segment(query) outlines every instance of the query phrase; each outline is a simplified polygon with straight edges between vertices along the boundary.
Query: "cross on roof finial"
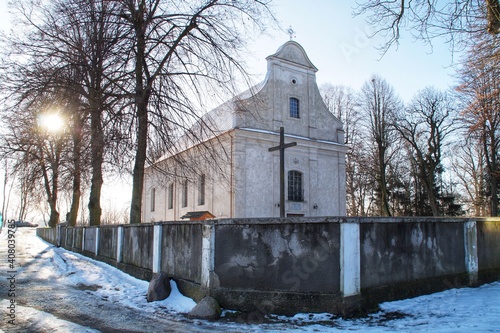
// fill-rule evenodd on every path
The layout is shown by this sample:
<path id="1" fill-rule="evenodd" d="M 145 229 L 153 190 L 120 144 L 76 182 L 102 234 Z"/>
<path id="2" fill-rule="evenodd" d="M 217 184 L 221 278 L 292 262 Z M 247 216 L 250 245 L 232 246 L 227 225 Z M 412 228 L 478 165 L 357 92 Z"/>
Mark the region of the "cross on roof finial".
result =
<path id="1" fill-rule="evenodd" d="M 290 40 L 292 40 L 295 36 L 295 32 L 292 28 L 292 26 L 288 26 L 290 27 L 288 28 L 287 32 L 290 36 Z"/>

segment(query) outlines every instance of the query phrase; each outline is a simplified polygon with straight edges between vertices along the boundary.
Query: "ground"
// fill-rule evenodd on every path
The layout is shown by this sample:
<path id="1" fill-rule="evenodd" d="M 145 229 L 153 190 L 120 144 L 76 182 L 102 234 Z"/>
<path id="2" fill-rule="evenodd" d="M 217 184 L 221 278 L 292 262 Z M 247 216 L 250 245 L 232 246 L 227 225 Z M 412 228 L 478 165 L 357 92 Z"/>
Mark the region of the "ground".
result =
<path id="1" fill-rule="evenodd" d="M 147 303 L 146 298 L 148 282 L 136 279 L 108 265 L 56 247 L 36 237 L 34 228 L 19 228 L 9 233 L 5 226 L 0 236 L 0 254 L 1 290 L 0 311 L 2 318 L 0 331 L 9 332 L 225 332 L 338 332 L 346 331 L 387 332 L 500 332 L 500 281 L 477 288 L 455 289 L 407 300 L 381 304 L 381 311 L 364 318 L 347 320 L 328 314 L 300 314 L 293 317 L 268 316 L 264 317 L 258 314 L 242 317 L 230 311 L 224 311 L 222 320 L 215 321 L 190 320 L 185 316 L 195 305 L 194 301 L 180 294 L 174 281 L 172 294 L 166 301 Z"/>

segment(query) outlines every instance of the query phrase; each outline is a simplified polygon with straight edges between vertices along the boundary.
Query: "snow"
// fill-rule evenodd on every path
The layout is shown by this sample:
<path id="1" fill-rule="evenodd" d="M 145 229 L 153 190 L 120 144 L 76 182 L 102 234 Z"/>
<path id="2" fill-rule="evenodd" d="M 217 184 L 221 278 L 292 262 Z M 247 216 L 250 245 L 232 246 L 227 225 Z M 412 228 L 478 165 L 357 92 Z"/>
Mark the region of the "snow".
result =
<path id="1" fill-rule="evenodd" d="M 22 238 L 22 249 L 25 253 L 16 272 L 20 277 L 25 270 L 35 271 L 37 279 L 51 281 L 59 285 L 77 287 L 81 294 L 94 296 L 124 308 L 134 309 L 138 312 L 146 313 L 159 320 L 166 320 L 162 315 L 165 311 L 174 315 L 167 320 L 172 320 L 196 327 L 196 331 L 257 332 L 340 332 L 351 331 L 376 332 L 500 332 L 500 281 L 474 288 L 455 289 L 410 299 L 380 304 L 380 312 L 361 318 L 348 320 L 329 314 L 300 314 L 290 317 L 272 315 L 264 317 L 257 314 L 246 320 L 237 320 L 237 314 L 231 311 L 224 311 L 225 318 L 215 322 L 195 320 L 190 321 L 183 315 L 189 312 L 195 305 L 194 301 L 180 293 L 175 282 L 171 281 L 172 292 L 165 301 L 148 303 L 145 297 L 148 286 L 148 282 L 134 278 L 107 264 L 53 246 L 37 238 L 33 228 L 19 228 L 16 233 L 17 240 Z M 48 312 L 44 312 L 26 304 L 17 304 L 17 311 L 27 318 L 31 327 L 38 327 L 36 323 L 43 323 L 46 332 L 98 332 L 90 322 L 87 327 L 59 318 Z M 0 237 L 1 243 L 0 254 L 4 259 L 6 252 L 6 235 L 5 228 Z M 1 308 L 5 310 L 10 300 L 5 299 L 2 292 Z M 5 260 L 1 259 L 0 268 L 3 274 L 7 271 Z M 5 317 L 1 323 L 5 327 Z"/>
<path id="2" fill-rule="evenodd" d="M 46 262 L 51 264 L 40 267 L 38 275 L 41 279 L 56 281 L 60 283 L 85 287 L 96 288 L 95 294 L 125 306 L 142 309 L 148 311 L 154 311 L 155 306 L 181 313 L 189 313 L 196 304 L 192 299 L 184 296 L 179 291 L 177 285 L 172 279 L 170 282 L 172 290 L 170 295 L 165 301 L 155 302 L 154 306 L 147 306 L 148 303 L 144 296 L 148 288 L 149 282 L 137 279 L 107 264 L 64 249 L 55 247 L 33 236 L 34 239 L 29 241 L 31 255 L 36 258 L 51 258 Z M 28 229 L 18 229 L 18 231 L 26 233 Z M 22 275 L 23 266 L 17 271 Z"/>
<path id="3" fill-rule="evenodd" d="M 17 311 L 22 312 L 29 320 L 29 325 L 32 326 L 39 327 L 43 325 L 44 329 L 55 332 L 95 333 L 98 333 L 99 331 L 86 327 L 64 320 L 58 318 L 48 313 L 41 311 L 28 307 L 17 305 Z M 0 308 L 5 309 L 9 304 L 9 300 L 4 299 L 0 301 Z M 0 329 L 0 332 L 4 332 L 4 331 Z"/>

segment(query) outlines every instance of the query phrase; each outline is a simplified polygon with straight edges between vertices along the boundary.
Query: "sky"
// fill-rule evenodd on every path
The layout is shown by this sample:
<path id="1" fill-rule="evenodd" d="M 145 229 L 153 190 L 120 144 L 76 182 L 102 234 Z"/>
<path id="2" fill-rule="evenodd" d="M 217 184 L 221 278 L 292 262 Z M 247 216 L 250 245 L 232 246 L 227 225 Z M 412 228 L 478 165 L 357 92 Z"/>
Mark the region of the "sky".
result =
<path id="1" fill-rule="evenodd" d="M 398 48 L 393 47 L 382 57 L 380 52 L 375 48 L 384 40 L 380 38 L 367 38 L 376 28 L 366 24 L 363 17 L 353 17 L 352 12 L 356 4 L 355 0 L 342 1 L 338 0 L 273 0 L 272 9 L 282 28 L 269 31 L 267 35 L 254 37 L 248 41 L 248 54 L 245 60 L 248 71 L 252 75 L 256 83 L 264 79 L 267 67 L 266 57 L 276 52 L 281 45 L 291 39 L 286 30 L 290 27 L 294 30 L 293 39 L 302 45 L 312 62 L 319 70 L 316 74 L 318 86 L 327 83 L 350 87 L 357 91 L 374 74 L 379 75 L 394 87 L 395 92 L 406 102 L 410 102 L 411 98 L 420 90 L 428 86 L 433 86 L 438 89 L 446 90 L 454 84 L 452 63 L 453 59 L 452 54 L 444 42 L 436 41 L 433 48 L 420 41 L 413 40 L 409 33 L 402 32 L 402 39 Z M 128 204 L 131 191 L 131 181 L 116 180 L 104 184 L 104 196 L 103 201 L 105 205 L 116 206 L 121 210 Z M 8 0 L 0 0 L 0 29 L 7 31 L 11 28 L 10 23 L 11 19 L 7 5 Z M 117 192 L 123 194 L 118 201 L 116 196 Z M 0 176 L 3 180 L 3 170 L 0 170 Z M 111 183 L 119 186 L 110 187 Z"/>
<path id="2" fill-rule="evenodd" d="M 285 332 L 304 333 L 323 332 L 327 333 L 348 332 L 414 332 L 466 333 L 471 332 L 497 332 L 500 319 L 500 282 L 483 285 L 477 288 L 450 289 L 446 291 L 404 300 L 382 303 L 379 311 L 368 316 L 348 320 L 326 313 L 301 313 L 292 317 L 278 316 L 267 316 L 267 323 L 257 324 L 262 318 L 254 316 L 253 323 L 239 323 L 232 320 L 209 321 L 188 319 L 183 314 L 189 313 L 195 305 L 194 301 L 180 293 L 174 281 L 171 281 L 172 293 L 166 300 L 148 303 L 145 296 L 149 282 L 136 279 L 111 266 L 49 244 L 36 237 L 34 228 L 18 228 L 16 232 L 16 263 L 22 263 L 16 269 L 16 297 L 0 297 L 0 304 L 3 326 L 10 332 L 99 332 L 96 328 L 103 324 L 119 328 L 125 327 L 132 331 L 164 331 L 166 326 L 172 332 L 270 332 L 281 333 Z M 16 327 L 9 327 L 5 321 L 7 308 L 12 298 L 16 301 Z M 7 258 L 7 228 L 3 228 L 0 238 L 0 257 Z M 1 260 L 0 271 L 5 272 L 10 271 L 7 260 Z M 223 316 L 234 317 L 234 312 L 224 310 Z M 46 297 L 39 297 L 43 291 Z M 61 316 L 61 307 L 65 316 Z"/>
<path id="3" fill-rule="evenodd" d="M 374 74 L 378 74 L 388 82 L 405 102 L 409 102 L 416 93 L 427 86 L 445 90 L 454 84 L 452 62 L 452 53 L 444 41 L 436 41 L 432 48 L 421 41 L 414 40 L 409 33 L 403 32 L 399 48 L 392 47 L 382 58 L 380 51 L 375 48 L 384 40 L 380 38 L 369 38 L 365 36 L 375 31 L 376 27 L 367 25 L 363 17 L 353 17 L 352 13 L 357 1 L 297 0 L 275 0 L 273 6 L 277 18 L 285 30 L 291 26 L 294 31 L 294 40 L 302 45 L 314 65 L 318 68 L 317 77 L 318 84 L 330 83 L 336 85 L 344 85 L 357 90 Z M 266 57 L 276 52 L 279 47 L 291 38 L 285 31 L 273 31 L 270 36 L 261 37 L 249 45 L 252 55 L 248 60 L 251 73 L 260 73 L 263 79 L 266 69 Z"/>

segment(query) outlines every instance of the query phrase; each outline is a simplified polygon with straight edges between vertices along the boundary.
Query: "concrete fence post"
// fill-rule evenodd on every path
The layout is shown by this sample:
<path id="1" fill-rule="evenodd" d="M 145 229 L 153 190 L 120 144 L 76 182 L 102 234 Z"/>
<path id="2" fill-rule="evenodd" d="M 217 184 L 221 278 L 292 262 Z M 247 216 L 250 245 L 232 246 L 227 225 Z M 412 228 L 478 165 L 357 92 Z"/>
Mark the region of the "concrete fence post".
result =
<path id="1" fill-rule="evenodd" d="M 81 246 L 82 252 L 85 251 L 85 243 L 86 231 L 86 227 L 83 227 L 82 230 L 82 242 Z"/>
<path id="2" fill-rule="evenodd" d="M 160 224 L 158 225 L 154 225 L 153 234 L 153 255 L 152 272 L 157 274 L 160 270 L 161 264 L 161 249 L 162 229 L 162 225 Z"/>
<path id="3" fill-rule="evenodd" d="M 202 227 L 202 252 L 201 275 L 201 283 L 202 287 L 209 288 L 212 286 L 212 275 L 214 270 L 215 246 L 215 229 L 213 224 L 203 224 Z"/>
<path id="4" fill-rule="evenodd" d="M 56 234 L 55 245 L 58 247 L 62 246 L 61 245 L 61 227 L 58 223 L 58 225 L 56 225 Z"/>
<path id="5" fill-rule="evenodd" d="M 473 285 L 477 284 L 478 280 L 478 263 L 477 240 L 477 225 L 476 221 L 471 221 L 464 223 L 464 237 L 465 259 L 465 265 L 469 278 L 469 285 Z"/>
<path id="6" fill-rule="evenodd" d="M 344 297 L 356 296 L 360 294 L 360 239 L 359 222 L 347 222 L 345 223 L 341 223 L 340 248 L 340 269 L 341 267 L 340 275 L 340 289 Z"/>
<path id="7" fill-rule="evenodd" d="M 123 252 L 122 250 L 123 246 L 123 226 L 119 226 L 117 230 L 117 239 L 116 256 L 116 260 L 118 263 L 122 262 Z"/>
<path id="8" fill-rule="evenodd" d="M 95 256 L 97 256 L 99 251 L 99 233 L 100 229 L 99 227 L 95 227 Z"/>

